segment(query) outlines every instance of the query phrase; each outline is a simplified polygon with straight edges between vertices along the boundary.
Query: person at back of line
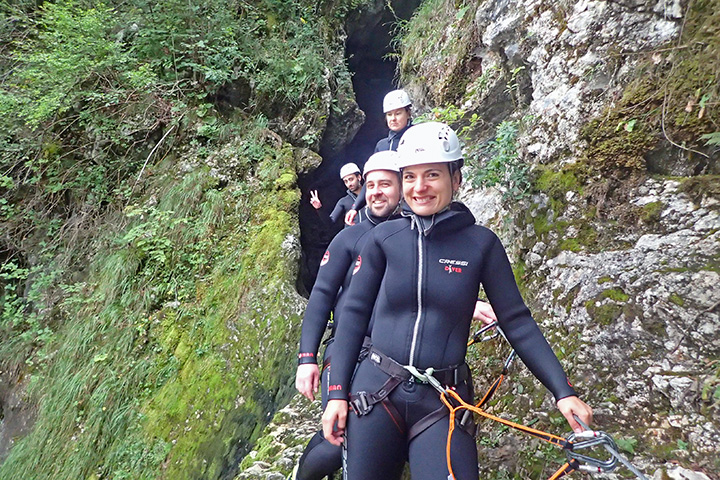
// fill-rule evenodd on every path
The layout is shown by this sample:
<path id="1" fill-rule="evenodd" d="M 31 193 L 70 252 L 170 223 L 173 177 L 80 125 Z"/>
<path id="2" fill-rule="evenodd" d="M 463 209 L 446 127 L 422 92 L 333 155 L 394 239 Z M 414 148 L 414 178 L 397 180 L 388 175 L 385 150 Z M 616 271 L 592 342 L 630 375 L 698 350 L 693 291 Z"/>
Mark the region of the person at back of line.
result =
<path id="1" fill-rule="evenodd" d="M 375 146 L 375 153 L 388 150 L 395 151 L 401 138 L 404 133 L 412 124 L 412 117 L 411 113 L 412 105 L 408 94 L 404 90 L 401 89 L 392 91 L 385 95 L 383 102 L 383 110 L 389 131 L 387 137 L 380 139 Z M 362 221 L 362 217 L 357 219 L 355 218 L 365 205 L 365 194 L 364 189 L 358 195 L 358 197 L 351 209 L 345 214 L 345 225 L 351 225 L 357 221 Z"/>

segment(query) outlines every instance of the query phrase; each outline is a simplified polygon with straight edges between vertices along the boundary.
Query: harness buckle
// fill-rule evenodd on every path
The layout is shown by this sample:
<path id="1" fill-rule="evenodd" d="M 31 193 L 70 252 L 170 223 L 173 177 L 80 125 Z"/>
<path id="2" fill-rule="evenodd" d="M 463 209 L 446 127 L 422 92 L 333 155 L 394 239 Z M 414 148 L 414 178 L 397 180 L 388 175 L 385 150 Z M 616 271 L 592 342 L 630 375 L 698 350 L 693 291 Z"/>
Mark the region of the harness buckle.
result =
<path id="1" fill-rule="evenodd" d="M 363 416 L 367 414 L 372 410 L 373 406 L 368 402 L 367 397 L 367 392 L 361 391 L 352 395 L 349 404 L 351 408 L 358 417 Z"/>

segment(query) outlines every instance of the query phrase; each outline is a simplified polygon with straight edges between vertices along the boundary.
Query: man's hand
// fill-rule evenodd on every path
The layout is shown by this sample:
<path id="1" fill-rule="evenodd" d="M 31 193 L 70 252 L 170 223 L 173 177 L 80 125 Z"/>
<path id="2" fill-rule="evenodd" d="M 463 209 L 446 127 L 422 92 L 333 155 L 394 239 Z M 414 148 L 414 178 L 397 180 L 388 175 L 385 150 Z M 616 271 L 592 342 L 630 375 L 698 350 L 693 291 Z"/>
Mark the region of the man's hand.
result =
<path id="1" fill-rule="evenodd" d="M 318 392 L 320 377 L 319 368 L 317 364 L 311 363 L 309 364 L 303 364 L 298 366 L 296 373 L 296 378 L 295 385 L 297 390 L 305 397 L 312 401 L 314 400 L 314 394 Z"/>
<path id="2" fill-rule="evenodd" d="M 484 325 L 488 325 L 498 320 L 492 307 L 489 303 L 482 301 L 478 300 L 475 307 L 473 314 L 473 320 L 481 321 Z"/>
<path id="3" fill-rule="evenodd" d="M 345 431 L 348 409 L 348 403 L 344 400 L 329 400 L 322 417 L 323 432 L 326 440 L 332 444 L 338 446 L 342 444 Z"/>
<path id="4" fill-rule="evenodd" d="M 586 425 L 590 425 L 592 421 L 593 416 L 591 407 L 590 407 L 576 396 L 571 396 L 560 399 L 557 403 L 557 407 L 566 419 L 574 432 L 577 433 L 584 431 L 583 427 L 573 418 L 573 414 L 578 416 Z"/>
<path id="5" fill-rule="evenodd" d="M 319 199 L 317 190 L 312 191 L 311 189 L 310 194 L 310 202 L 312 206 L 316 209 L 321 209 L 322 205 L 321 201 Z"/>
<path id="6" fill-rule="evenodd" d="M 345 221 L 345 224 L 350 225 L 354 225 L 355 223 L 355 218 L 357 214 L 357 210 L 351 209 L 346 213 L 344 221 Z"/>

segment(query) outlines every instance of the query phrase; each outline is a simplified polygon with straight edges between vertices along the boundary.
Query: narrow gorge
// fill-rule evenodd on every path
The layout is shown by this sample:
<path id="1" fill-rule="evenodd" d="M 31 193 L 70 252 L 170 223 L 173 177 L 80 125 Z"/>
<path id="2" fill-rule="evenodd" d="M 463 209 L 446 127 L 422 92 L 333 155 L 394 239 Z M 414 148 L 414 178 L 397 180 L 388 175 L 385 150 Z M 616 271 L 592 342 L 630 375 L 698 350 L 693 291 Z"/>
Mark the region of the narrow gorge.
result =
<path id="1" fill-rule="evenodd" d="M 595 409 L 595 427 L 614 436 L 621 450 L 649 479 L 720 479 L 720 2 L 716 0 L 571 0 L 403 1 L 209 0 L 201 6 L 178 2 L 56 0 L 0 2 L 0 162 L 0 287 L 0 479 L 286 479 L 319 423 L 320 407 L 296 394 L 293 382 L 302 315 L 320 259 L 330 238 L 307 199 L 315 189 L 329 205 L 344 193 L 336 172 L 348 160 L 362 165 L 385 130 L 380 106 L 385 92 L 400 86 L 412 95 L 414 121 L 438 120 L 452 124 L 465 145 L 464 185 L 460 197 L 480 222 L 497 232 L 508 250 L 523 296 L 582 397 Z M 545 479 L 564 461 L 561 450 L 481 420 L 477 436 L 481 479 Z M 561 435 L 569 433 L 549 394 L 518 361 L 489 408 L 491 412 Z M 469 348 L 477 394 L 482 394 L 498 374 L 508 350 L 501 340 Z M 632 478 L 631 472 L 621 467 L 597 478 Z"/>

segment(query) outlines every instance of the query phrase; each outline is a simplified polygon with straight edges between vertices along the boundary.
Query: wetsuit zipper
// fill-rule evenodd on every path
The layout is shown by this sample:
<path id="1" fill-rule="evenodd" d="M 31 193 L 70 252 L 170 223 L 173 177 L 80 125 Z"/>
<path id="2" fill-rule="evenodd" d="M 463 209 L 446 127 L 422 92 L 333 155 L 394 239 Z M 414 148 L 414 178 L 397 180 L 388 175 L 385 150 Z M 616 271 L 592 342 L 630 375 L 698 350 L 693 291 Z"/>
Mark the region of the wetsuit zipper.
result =
<path id="1" fill-rule="evenodd" d="M 423 261 L 423 228 L 418 224 L 418 261 L 417 284 L 418 293 L 417 294 L 417 303 L 418 311 L 414 327 L 409 360 L 409 365 L 414 366 L 415 351 L 419 327 L 422 315 L 422 283 Z"/>

